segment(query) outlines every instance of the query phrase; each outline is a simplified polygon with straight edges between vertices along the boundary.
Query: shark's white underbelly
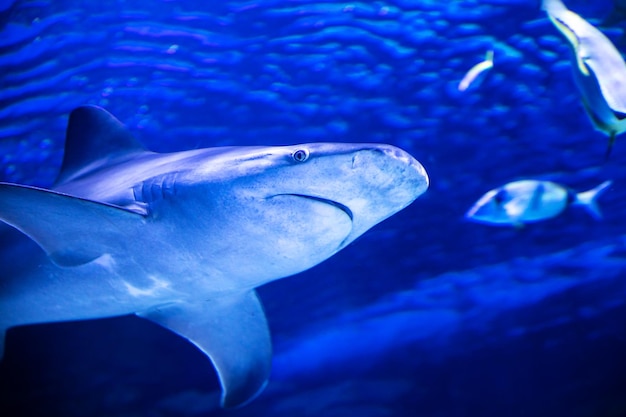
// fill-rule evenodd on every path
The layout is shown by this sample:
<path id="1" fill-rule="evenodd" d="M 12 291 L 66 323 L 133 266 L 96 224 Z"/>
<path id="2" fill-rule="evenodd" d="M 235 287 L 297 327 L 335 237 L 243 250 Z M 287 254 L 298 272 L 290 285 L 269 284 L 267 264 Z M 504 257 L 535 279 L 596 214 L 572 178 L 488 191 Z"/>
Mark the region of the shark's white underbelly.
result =
<path id="1" fill-rule="evenodd" d="M 162 303 L 174 301 L 182 297 L 170 282 L 158 276 L 146 274 L 144 270 L 126 265 L 115 265 L 115 261 L 105 256 L 91 263 L 76 267 L 61 267 L 54 265 L 38 247 L 27 242 L 18 242 L 23 246 L 8 253 L 13 259 L 0 259 L 2 265 L 12 265 L 0 271 L 0 321 L 7 327 L 24 324 L 58 321 L 87 319 L 127 314 L 146 309 Z"/>

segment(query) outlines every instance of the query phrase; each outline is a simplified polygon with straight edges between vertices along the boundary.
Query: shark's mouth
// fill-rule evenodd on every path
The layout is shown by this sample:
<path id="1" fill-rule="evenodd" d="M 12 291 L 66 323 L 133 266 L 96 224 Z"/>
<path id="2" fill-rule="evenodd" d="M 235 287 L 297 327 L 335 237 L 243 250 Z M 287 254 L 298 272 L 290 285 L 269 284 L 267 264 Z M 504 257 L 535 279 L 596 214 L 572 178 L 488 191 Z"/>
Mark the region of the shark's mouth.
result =
<path id="1" fill-rule="evenodd" d="M 301 194 L 291 193 L 287 193 L 285 194 L 277 194 L 284 196 L 291 196 L 304 198 L 316 201 L 330 205 L 335 207 L 341 210 L 349 217 L 352 222 L 353 220 L 353 214 L 350 208 L 338 202 L 324 198 L 320 197 Z"/>

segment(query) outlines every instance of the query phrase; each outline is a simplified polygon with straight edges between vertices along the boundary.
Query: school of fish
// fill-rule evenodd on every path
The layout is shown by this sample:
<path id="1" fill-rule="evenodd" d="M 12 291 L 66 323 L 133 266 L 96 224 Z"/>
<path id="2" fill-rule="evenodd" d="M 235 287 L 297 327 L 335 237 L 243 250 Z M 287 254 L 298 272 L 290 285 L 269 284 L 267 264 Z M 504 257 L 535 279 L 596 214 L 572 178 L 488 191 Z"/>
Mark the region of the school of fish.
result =
<path id="1" fill-rule="evenodd" d="M 608 136 L 609 140 L 605 159 L 609 158 L 616 136 L 626 131 L 626 63 L 618 49 L 603 33 L 580 16 L 568 9 L 561 0 L 542 0 L 541 8 L 546 12 L 549 19 L 568 42 L 571 50 L 571 61 L 574 79 L 584 108 L 594 128 Z M 488 225 L 520 227 L 524 224 L 550 219 L 560 214 L 571 205 L 583 206 L 597 219 L 602 218 L 595 199 L 611 185 L 612 181 L 606 181 L 592 190 L 578 194 L 562 185 L 551 182 L 528 179 L 510 182 L 487 192 L 475 203 L 465 215 L 467 219 Z M 489 51 L 485 59 L 471 68 L 459 84 L 458 88 L 461 92 L 479 83 L 486 74 L 494 65 L 493 51 Z"/>

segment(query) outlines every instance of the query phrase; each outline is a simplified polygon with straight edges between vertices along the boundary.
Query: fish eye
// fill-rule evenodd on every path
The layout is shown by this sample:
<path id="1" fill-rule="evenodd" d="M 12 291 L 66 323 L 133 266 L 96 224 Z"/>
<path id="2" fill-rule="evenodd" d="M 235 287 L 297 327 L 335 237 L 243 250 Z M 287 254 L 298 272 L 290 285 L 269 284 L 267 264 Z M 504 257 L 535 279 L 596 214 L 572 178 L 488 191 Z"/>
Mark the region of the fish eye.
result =
<path id="1" fill-rule="evenodd" d="M 498 205 L 500 205 L 504 203 L 507 199 L 508 195 L 507 191 L 503 189 L 500 189 L 494 196 L 493 198 L 495 203 Z"/>
<path id="2" fill-rule="evenodd" d="M 309 158 L 309 154 L 308 150 L 304 149 L 300 149 L 295 151 L 292 153 L 292 158 L 297 162 L 304 162 Z"/>

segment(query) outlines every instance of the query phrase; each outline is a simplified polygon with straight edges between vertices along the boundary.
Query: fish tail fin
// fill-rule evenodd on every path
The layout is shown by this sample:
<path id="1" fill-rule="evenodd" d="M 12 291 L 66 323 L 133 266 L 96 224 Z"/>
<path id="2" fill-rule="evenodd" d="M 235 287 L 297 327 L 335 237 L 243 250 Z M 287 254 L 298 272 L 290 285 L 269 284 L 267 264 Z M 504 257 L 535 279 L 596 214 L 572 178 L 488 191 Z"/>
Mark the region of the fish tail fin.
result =
<path id="1" fill-rule="evenodd" d="M 493 66 L 494 56 L 494 50 L 492 49 L 486 52 L 485 58 L 485 62 L 491 63 L 492 67 Z"/>
<path id="2" fill-rule="evenodd" d="M 602 214 L 597 204 L 597 199 L 612 183 L 611 179 L 604 182 L 596 187 L 588 191 L 579 193 L 576 196 L 575 204 L 581 205 L 586 208 L 589 213 L 596 219 L 598 220 L 602 219 Z"/>

